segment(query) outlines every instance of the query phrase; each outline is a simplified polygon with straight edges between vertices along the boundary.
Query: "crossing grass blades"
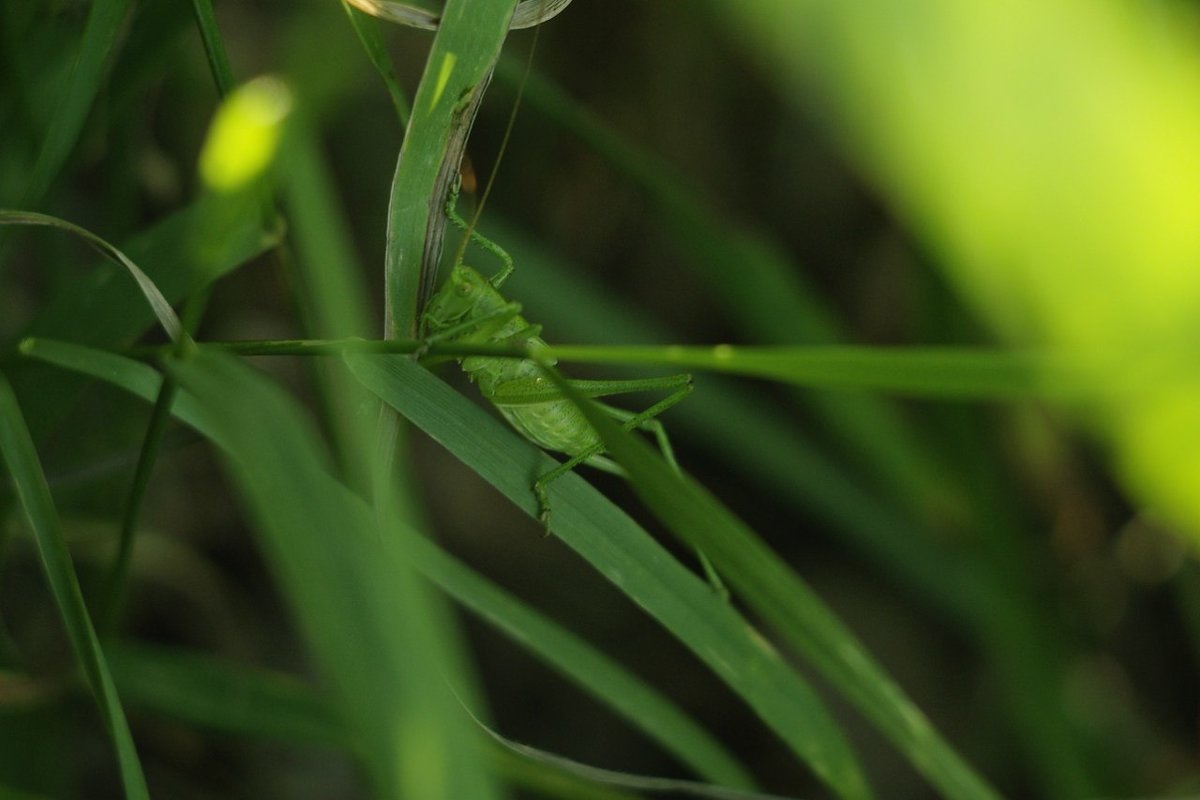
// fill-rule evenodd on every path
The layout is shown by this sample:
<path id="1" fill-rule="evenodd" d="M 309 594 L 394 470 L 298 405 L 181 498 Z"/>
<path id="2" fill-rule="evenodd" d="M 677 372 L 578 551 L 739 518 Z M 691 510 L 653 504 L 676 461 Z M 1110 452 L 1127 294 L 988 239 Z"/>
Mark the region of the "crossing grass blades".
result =
<path id="1" fill-rule="evenodd" d="M 582 463 L 624 477 L 624 470 L 604 454 L 604 445 L 579 408 L 546 377 L 545 370 L 557 362 L 543 353 L 548 348 L 541 336 L 542 325 L 530 324 L 522 315 L 522 305 L 506 298 L 500 290 L 515 268 L 512 257 L 500 246 L 479 233 L 457 213 L 458 185 L 449 194 L 445 209 L 449 221 L 502 263 L 500 269 L 489 278 L 464 263 L 461 247 L 446 280 L 427 302 L 421 318 L 425 344 L 494 345 L 523 349 L 533 357 L 523 358 L 471 355 L 456 359 L 469 378 L 517 432 L 542 448 L 567 455 L 568 460 L 537 478 L 531 486 L 537 498 L 540 522 L 548 526 L 551 509 L 547 487 L 553 482 Z M 642 411 L 633 412 L 603 403 L 598 406 L 629 430 L 639 429 L 654 435 L 665 460 L 677 471 L 678 467 L 667 433 L 657 417 L 687 397 L 693 389 L 691 374 L 679 374 L 660 377 L 619 380 L 569 380 L 570 385 L 585 397 L 596 399 L 634 393 L 664 391 L 670 394 Z M 700 559 L 711 585 L 724 596 L 726 591 L 712 566 L 701 552 Z"/>

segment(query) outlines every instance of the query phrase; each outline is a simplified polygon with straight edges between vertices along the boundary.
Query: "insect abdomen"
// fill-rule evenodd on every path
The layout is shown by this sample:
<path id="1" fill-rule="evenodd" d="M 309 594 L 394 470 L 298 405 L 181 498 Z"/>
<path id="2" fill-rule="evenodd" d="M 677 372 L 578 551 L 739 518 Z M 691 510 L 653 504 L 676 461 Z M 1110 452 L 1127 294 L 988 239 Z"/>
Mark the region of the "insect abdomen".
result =
<path id="1" fill-rule="evenodd" d="M 590 425 L 575 406 L 566 399 L 558 399 L 534 404 L 510 405 L 494 404 L 512 426 L 532 441 L 545 449 L 576 455 L 589 449 L 598 442 L 598 437 Z"/>
<path id="2" fill-rule="evenodd" d="M 514 429 L 541 447 L 575 456 L 593 447 L 600 441 L 584 416 L 572 403 L 549 389 L 540 367 L 532 360 L 478 356 L 468 356 L 460 360 L 461 366 L 487 399 L 493 403 Z M 467 344 L 487 344 L 545 346 L 533 327 L 519 314 L 502 315 L 494 322 L 484 321 L 508 308 L 507 300 L 474 269 L 458 264 L 447 284 L 432 298 L 426 313 L 426 322 L 434 332 L 456 324 L 455 306 L 467 305 L 466 318 L 481 320 L 481 324 L 453 337 L 451 341 Z M 533 402 L 518 402 L 520 395 L 529 393 L 549 399 Z"/>
<path id="3" fill-rule="evenodd" d="M 469 357 L 462 362 L 463 368 L 480 387 L 482 393 L 488 398 L 515 429 L 533 442 L 546 449 L 575 455 L 593 446 L 599 439 L 580 411 L 568 400 L 559 398 L 533 403 L 506 403 L 495 395 L 507 384 L 518 381 L 542 386 L 545 380 L 539 367 L 531 360 L 501 359 L 482 357 Z M 529 344 L 545 344 L 538 337 L 530 337 Z"/>

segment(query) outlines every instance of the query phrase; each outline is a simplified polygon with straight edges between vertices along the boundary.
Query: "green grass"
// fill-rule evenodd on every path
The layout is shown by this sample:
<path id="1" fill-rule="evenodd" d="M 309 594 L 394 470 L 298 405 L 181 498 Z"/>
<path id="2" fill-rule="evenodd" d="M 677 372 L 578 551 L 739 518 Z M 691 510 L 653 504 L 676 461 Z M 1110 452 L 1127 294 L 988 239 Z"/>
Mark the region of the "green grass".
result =
<path id="1" fill-rule="evenodd" d="M 1169 8 L 1019 2 L 1007 11 L 961 0 L 703 3 L 685 11 L 632 2 L 575 3 L 536 35 L 505 30 L 516 0 L 448 0 L 438 34 L 401 29 L 341 3 L 0 3 L 0 556 L 0 795 L 18 797 L 630 797 L 1047 798 L 1175 796 L 1200 784 L 1193 743 L 1198 594 L 1186 544 L 1198 531 L 1194 339 L 1198 121 L 1200 56 Z M 422 343 L 420 305 L 461 246 L 443 211 L 465 150 L 481 185 L 498 176 L 477 230 L 512 253 L 517 269 L 503 291 L 544 334 L 561 372 L 592 379 L 694 371 L 695 392 L 664 415 L 683 473 L 564 385 L 628 480 L 581 469 L 551 484 L 548 528 L 530 487 L 556 461 L 509 428 L 454 368 L 453 356 L 523 357 L 519 343 Z M 260 145 L 272 163 L 234 188 L 205 184 L 199 156 L 223 99 L 229 126 L 204 157 L 241 167 Z M 237 87 L 267 72 L 288 86 L 264 117 Z M 728 600 L 706 583 L 694 551 L 704 551 L 731 592 Z M 499 267 L 493 253 L 470 246 L 464 259 L 486 274 Z M 467 188 L 458 208 L 469 219 L 482 200 Z"/>

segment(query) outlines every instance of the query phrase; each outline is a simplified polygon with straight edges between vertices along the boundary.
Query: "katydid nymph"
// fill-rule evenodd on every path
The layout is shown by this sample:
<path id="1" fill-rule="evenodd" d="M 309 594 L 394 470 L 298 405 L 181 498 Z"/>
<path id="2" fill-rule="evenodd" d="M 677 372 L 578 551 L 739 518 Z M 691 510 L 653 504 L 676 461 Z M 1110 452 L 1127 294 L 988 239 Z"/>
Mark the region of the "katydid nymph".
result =
<path id="1" fill-rule="evenodd" d="M 568 460 L 537 478 L 531 487 L 538 501 L 540 521 L 548 526 L 551 511 L 547 487 L 555 480 L 582 463 L 625 477 L 624 469 L 604 455 L 604 444 L 580 411 L 543 373 L 543 368 L 534 359 L 473 355 L 457 359 L 465 373 L 517 432 L 543 449 L 567 454 Z M 512 346 L 526 350 L 545 346 L 539 325 L 530 324 L 521 314 L 521 304 L 507 300 L 499 290 L 514 270 L 513 259 L 498 245 L 481 235 L 456 212 L 457 188 L 447 200 L 446 214 L 466 235 L 501 261 L 501 269 L 489 278 L 462 262 L 461 250 L 444 284 L 434 293 L 426 305 L 421 318 L 426 342 Z M 629 393 L 664 391 L 669 395 L 639 413 L 598 404 L 627 430 L 640 429 L 653 434 L 667 463 L 679 470 L 670 443 L 658 416 L 685 398 L 692 390 L 692 377 L 688 373 L 654 378 L 619 380 L 571 380 L 569 384 L 585 396 L 594 399 Z M 725 596 L 726 589 L 702 552 L 698 554 L 707 577 L 717 591 Z"/>
<path id="2" fill-rule="evenodd" d="M 546 488 L 553 480 L 582 463 L 622 475 L 620 467 L 603 455 L 604 449 L 599 437 L 576 406 L 551 383 L 535 360 L 486 356 L 469 356 L 459 359 L 460 365 L 484 395 L 519 434 L 546 450 L 565 453 L 569 460 L 537 479 L 533 487 L 538 500 L 540 519 L 546 523 L 550 511 Z M 451 221 L 502 262 L 501 268 L 489 279 L 457 258 L 444 285 L 430 298 L 421 317 L 427 343 L 506 345 L 526 349 L 544 346 L 539 325 L 531 325 L 521 314 L 521 305 L 506 299 L 499 290 L 514 270 L 513 259 L 498 245 L 470 228 L 454 209 L 457 192 L 452 192 L 445 209 Z M 634 380 L 572 380 L 570 384 L 590 399 L 644 391 L 668 391 L 668 396 L 638 414 L 601 404 L 602 408 L 629 429 L 638 428 L 653 433 L 667 461 L 677 469 L 670 443 L 657 416 L 685 398 L 692 391 L 692 378 L 688 373 L 663 377 Z"/>

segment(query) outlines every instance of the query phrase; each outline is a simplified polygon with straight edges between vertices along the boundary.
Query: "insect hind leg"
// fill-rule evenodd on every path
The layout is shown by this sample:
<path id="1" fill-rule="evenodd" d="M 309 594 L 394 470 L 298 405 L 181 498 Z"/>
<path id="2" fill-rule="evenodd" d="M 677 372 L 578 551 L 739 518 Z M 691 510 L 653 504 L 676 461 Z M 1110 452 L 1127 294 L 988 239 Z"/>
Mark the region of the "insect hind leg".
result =
<path id="1" fill-rule="evenodd" d="M 620 421 L 623 429 L 627 431 L 637 428 L 644 428 L 654 433 L 661 447 L 665 442 L 664 456 L 676 471 L 679 469 L 662 426 L 655 418 L 684 399 L 692 391 L 691 376 L 678 376 L 685 380 L 675 381 L 680 387 L 670 395 L 641 412 L 635 413 L 600 404 L 604 411 Z M 604 452 L 603 443 L 598 443 L 541 476 L 534 482 L 533 489 L 539 505 L 539 519 L 544 525 L 548 525 L 550 510 L 547 486 L 579 465 L 595 459 Z M 609 465 L 618 466 L 606 458 Z"/>
<path id="2" fill-rule="evenodd" d="M 655 437 L 664 459 L 677 474 L 682 474 L 665 428 L 655 415 L 637 422 L 636 427 L 650 433 Z M 695 552 L 707 580 L 715 592 L 727 602 L 729 599 L 729 592 L 719 574 L 703 550 L 697 547 Z M 623 409 L 601 404 L 602 408 L 612 416 L 624 423 L 636 419 L 637 415 Z M 657 412 L 660 413 L 681 400 L 692 390 L 689 382 L 685 388 L 669 399 L 674 401 Z M 589 465 L 598 466 L 596 459 L 588 460 Z M 624 474 L 624 470 L 614 463 L 619 470 L 618 474 Z"/>
<path id="3" fill-rule="evenodd" d="M 638 423 L 636 427 L 653 435 L 665 460 L 677 473 L 680 469 L 665 428 L 659 419 L 649 418 Z M 619 421 L 624 423 L 636 415 L 632 412 L 600 403 L 602 409 Z M 676 403 L 683 398 L 681 397 L 675 400 Z M 663 408 L 659 413 L 667 409 Z"/>

